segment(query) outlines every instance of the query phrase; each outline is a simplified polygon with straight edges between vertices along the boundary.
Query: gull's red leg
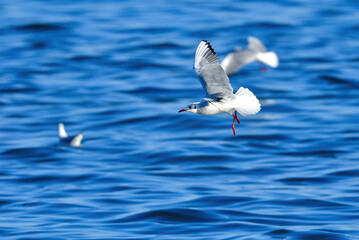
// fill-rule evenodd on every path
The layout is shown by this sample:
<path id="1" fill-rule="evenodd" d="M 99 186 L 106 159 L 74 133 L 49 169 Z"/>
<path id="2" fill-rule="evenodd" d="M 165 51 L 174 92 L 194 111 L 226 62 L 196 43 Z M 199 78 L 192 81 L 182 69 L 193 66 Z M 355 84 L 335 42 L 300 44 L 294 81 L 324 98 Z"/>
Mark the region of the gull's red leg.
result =
<path id="1" fill-rule="evenodd" d="M 235 118 L 237 121 L 239 125 L 240 123 L 240 121 L 237 116 L 237 112 L 235 110 Z"/>
<path id="2" fill-rule="evenodd" d="M 233 125 L 232 123 L 233 134 L 236 135 L 235 126 L 235 115 L 231 115 L 233 116 Z"/>
<path id="3" fill-rule="evenodd" d="M 260 71 L 263 73 L 265 73 L 267 70 L 267 68 L 263 65 L 261 63 L 260 67 Z"/>
<path id="4" fill-rule="evenodd" d="M 259 68 L 260 66 L 260 70 L 263 74 L 264 73 L 268 70 L 267 69 L 263 63 L 259 62 L 258 61 Z"/>

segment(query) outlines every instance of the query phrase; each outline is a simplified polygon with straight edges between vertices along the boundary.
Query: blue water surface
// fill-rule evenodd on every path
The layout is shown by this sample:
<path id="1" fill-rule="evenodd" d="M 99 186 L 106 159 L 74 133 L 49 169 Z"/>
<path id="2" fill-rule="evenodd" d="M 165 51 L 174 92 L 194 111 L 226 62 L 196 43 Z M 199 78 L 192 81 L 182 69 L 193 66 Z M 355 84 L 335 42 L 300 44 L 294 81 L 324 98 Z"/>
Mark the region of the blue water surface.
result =
<path id="1" fill-rule="evenodd" d="M 341 0 L 317 1 L 268 1 L 264 0 L 246 1 L 167 1 L 161 0 L 115 1 L 5 0 L 0 3 L 0 220 L 0 239 L 18 240 L 61 239 L 185 239 L 198 240 L 221 239 L 273 239 L 326 240 L 359 239 L 359 30 L 359 1 Z M 242 118 L 235 137 L 232 133 L 232 117 L 227 114 L 204 116 L 177 111 L 204 96 L 204 92 L 193 70 L 193 56 L 199 42 L 204 39 L 209 40 L 221 59 L 236 46 L 245 46 L 247 36 L 256 36 L 280 56 L 280 66 L 263 74 L 256 63 L 244 67 L 231 81 L 235 90 L 242 86 L 249 88 L 261 100 L 262 110 L 258 115 Z M 71 135 L 83 131 L 84 141 L 81 149 L 58 145 L 57 125 L 63 121 Z"/>

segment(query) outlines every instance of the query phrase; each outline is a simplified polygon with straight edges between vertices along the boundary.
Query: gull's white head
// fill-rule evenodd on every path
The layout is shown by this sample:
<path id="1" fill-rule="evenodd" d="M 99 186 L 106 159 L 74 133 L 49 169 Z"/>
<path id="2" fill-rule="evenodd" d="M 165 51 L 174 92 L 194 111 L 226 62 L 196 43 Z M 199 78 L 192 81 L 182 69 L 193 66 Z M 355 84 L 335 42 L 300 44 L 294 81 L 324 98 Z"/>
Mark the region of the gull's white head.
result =
<path id="1" fill-rule="evenodd" d="M 199 107 L 199 103 L 195 102 L 197 103 L 193 103 L 189 105 L 184 109 L 183 109 L 178 112 L 182 112 L 189 111 L 187 112 L 197 113 L 198 110 L 200 106 Z"/>

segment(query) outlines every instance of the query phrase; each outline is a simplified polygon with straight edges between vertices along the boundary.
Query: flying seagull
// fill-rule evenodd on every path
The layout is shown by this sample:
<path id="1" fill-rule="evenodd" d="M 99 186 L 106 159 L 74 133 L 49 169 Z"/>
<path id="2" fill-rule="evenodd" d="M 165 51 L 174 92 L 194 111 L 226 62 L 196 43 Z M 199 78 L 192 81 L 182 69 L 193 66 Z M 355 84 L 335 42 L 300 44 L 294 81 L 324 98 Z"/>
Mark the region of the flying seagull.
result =
<path id="1" fill-rule="evenodd" d="M 69 145 L 75 147 L 79 147 L 81 146 L 81 142 L 83 139 L 83 135 L 84 134 L 80 133 L 74 136 L 71 136 L 69 137 L 65 130 L 64 124 L 63 123 L 59 123 L 58 126 L 58 132 L 60 140 L 60 144 Z"/>
<path id="2" fill-rule="evenodd" d="M 277 67 L 279 62 L 277 54 L 273 51 L 267 52 L 267 50 L 263 43 L 257 38 L 253 37 L 247 37 L 248 45 L 245 49 L 237 47 L 224 58 L 221 65 L 228 76 L 235 74 L 235 73 L 245 65 L 255 61 L 265 64 L 273 68 Z M 266 69 L 263 67 L 260 68 L 263 73 Z"/>
<path id="3" fill-rule="evenodd" d="M 203 88 L 204 88 L 206 95 L 200 102 L 196 102 L 189 105 L 184 109 L 183 109 L 178 112 L 184 112 L 186 111 L 203 115 L 210 115 L 222 113 L 230 113 L 233 117 L 233 122 L 232 127 L 234 136 L 236 134 L 235 127 L 235 120 L 240 124 L 240 121 L 237 116 L 237 112 L 244 116 L 259 113 L 261 105 L 256 97 L 251 91 L 246 88 L 241 87 L 234 95 L 234 93 L 228 77 L 219 63 L 218 57 L 211 45 L 204 39 L 198 46 L 195 55 L 195 61 L 194 66 L 195 70 L 198 75 Z"/>

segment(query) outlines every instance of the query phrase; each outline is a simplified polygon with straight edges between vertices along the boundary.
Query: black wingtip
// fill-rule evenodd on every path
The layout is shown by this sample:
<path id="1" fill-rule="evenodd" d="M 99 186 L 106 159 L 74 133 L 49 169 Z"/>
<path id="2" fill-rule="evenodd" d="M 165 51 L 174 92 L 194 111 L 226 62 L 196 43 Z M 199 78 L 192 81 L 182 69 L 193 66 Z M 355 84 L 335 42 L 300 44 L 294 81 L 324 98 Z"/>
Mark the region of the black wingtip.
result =
<path id="1" fill-rule="evenodd" d="M 211 51 L 212 53 L 216 54 L 216 53 L 210 43 L 211 42 L 206 41 L 208 40 L 203 40 Z"/>

